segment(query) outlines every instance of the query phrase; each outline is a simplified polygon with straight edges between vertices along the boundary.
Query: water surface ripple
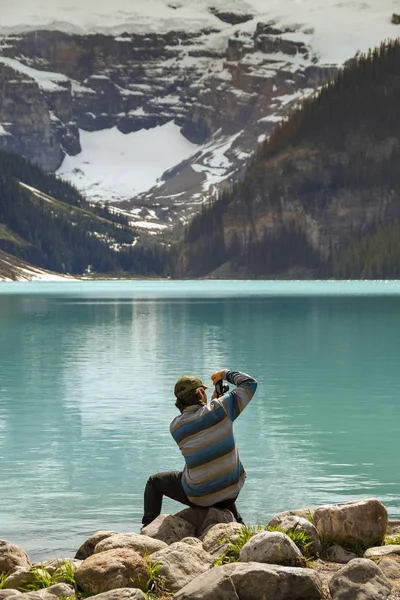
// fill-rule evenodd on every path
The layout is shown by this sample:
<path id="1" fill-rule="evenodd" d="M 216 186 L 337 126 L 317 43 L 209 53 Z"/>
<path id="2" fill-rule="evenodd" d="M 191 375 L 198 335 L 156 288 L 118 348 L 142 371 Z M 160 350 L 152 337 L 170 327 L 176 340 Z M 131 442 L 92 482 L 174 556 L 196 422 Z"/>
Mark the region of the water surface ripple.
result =
<path id="1" fill-rule="evenodd" d="M 248 478 L 238 503 L 246 522 L 264 522 L 280 510 L 376 496 L 384 502 L 392 518 L 400 518 L 400 494 L 398 441 L 400 420 L 398 393 L 400 378 L 400 282 L 207 282 L 133 281 L 0 284 L 0 465 L 1 495 L 0 537 L 21 545 L 36 559 L 48 556 L 72 555 L 87 536 L 97 530 L 139 531 L 142 509 L 142 492 L 149 473 L 182 468 L 182 458 L 169 433 L 169 423 L 176 414 L 172 389 L 178 376 L 193 372 L 206 380 L 218 366 L 248 371 L 260 381 L 256 396 L 236 424 L 236 438 Z M 180 506 L 168 500 L 164 505 L 164 512 L 177 511 Z"/>

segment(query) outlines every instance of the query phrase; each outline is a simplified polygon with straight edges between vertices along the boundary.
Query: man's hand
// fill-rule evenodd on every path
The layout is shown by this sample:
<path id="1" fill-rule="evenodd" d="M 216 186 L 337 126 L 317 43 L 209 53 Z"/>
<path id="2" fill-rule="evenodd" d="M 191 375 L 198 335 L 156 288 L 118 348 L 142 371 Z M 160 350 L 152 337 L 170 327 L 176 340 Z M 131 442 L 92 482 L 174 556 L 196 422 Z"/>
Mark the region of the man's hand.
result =
<path id="1" fill-rule="evenodd" d="M 227 369 L 222 369 L 218 371 L 211 375 L 212 382 L 215 387 L 216 383 L 222 379 L 224 379 Z"/>

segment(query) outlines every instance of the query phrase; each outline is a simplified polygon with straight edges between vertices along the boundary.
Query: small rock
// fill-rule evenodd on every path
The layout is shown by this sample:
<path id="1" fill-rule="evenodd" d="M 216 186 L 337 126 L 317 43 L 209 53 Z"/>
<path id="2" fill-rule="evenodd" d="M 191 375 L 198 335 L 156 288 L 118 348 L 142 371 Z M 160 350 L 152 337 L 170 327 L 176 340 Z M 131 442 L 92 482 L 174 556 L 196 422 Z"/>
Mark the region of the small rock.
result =
<path id="1" fill-rule="evenodd" d="M 83 560 L 79 560 L 74 558 L 58 558 L 54 559 L 35 564 L 38 568 L 44 567 L 47 571 L 51 567 L 56 570 L 69 564 L 74 571 L 82 564 Z"/>
<path id="2" fill-rule="evenodd" d="M 141 556 L 150 555 L 155 552 L 168 547 L 166 543 L 158 539 L 153 538 L 143 534 L 131 533 L 127 533 L 125 534 L 119 534 L 108 537 L 104 539 L 95 546 L 94 553 L 96 554 L 100 552 L 111 550 L 117 548 L 128 548 L 138 552 Z"/>
<path id="3" fill-rule="evenodd" d="M 349 563 L 352 559 L 358 558 L 356 554 L 349 552 L 342 547 L 336 544 L 334 544 L 328 548 L 326 552 L 326 560 L 330 562 L 340 563 L 341 564 L 345 564 Z"/>
<path id="4" fill-rule="evenodd" d="M 90 600 L 146 600 L 146 596 L 142 590 L 135 588 L 118 588 L 113 590 L 96 595 L 90 597 Z"/>
<path id="5" fill-rule="evenodd" d="M 174 591 L 179 590 L 199 575 L 209 570 L 212 563 L 212 557 L 200 546 L 189 546 L 181 542 L 176 542 L 166 548 L 155 553 L 149 558 L 161 567 L 159 573 L 163 578 L 169 590 Z"/>
<path id="6" fill-rule="evenodd" d="M 9 542 L 5 540 L 0 540 L 0 573 L 12 573 L 18 567 L 31 567 L 31 562 L 28 556 L 24 550 L 18 546 Z"/>
<path id="7" fill-rule="evenodd" d="M 195 537 L 186 537 L 181 540 L 181 543 L 184 543 L 193 546 L 202 546 L 202 541 Z"/>
<path id="8" fill-rule="evenodd" d="M 61 597 L 65 598 L 75 597 L 75 591 L 74 587 L 66 583 L 57 583 L 47 588 L 48 592 L 58 597 L 63 596 Z"/>
<path id="9" fill-rule="evenodd" d="M 310 520 L 313 516 L 313 510 L 309 508 L 300 508 L 302 509 L 284 511 L 276 515 L 269 521 L 267 525 L 271 527 L 279 526 L 283 519 L 285 519 L 288 517 L 297 516 L 306 519 L 310 522 Z"/>
<path id="10" fill-rule="evenodd" d="M 339 571 L 334 574 L 329 584 L 329 589 L 333 600 L 386 600 L 390 594 L 391 590 L 391 586 L 383 574 L 380 568 L 370 560 L 362 558 L 358 558 L 353 560 Z"/>
<path id="11" fill-rule="evenodd" d="M 400 555 L 400 545 L 386 545 L 383 546 L 368 548 L 364 554 L 364 558 L 374 558 L 386 556 L 390 554 Z"/>
<path id="12" fill-rule="evenodd" d="M 75 559 L 84 560 L 93 554 L 95 547 L 99 542 L 108 537 L 118 534 L 118 532 L 114 531 L 101 530 L 96 532 L 87 539 L 80 547 L 75 555 Z"/>
<path id="13" fill-rule="evenodd" d="M 300 551 L 290 538 L 286 534 L 278 532 L 273 532 L 261 531 L 249 540 L 243 547 L 240 552 L 240 562 L 255 562 L 282 565 L 298 565 L 302 555 Z"/>
<path id="14" fill-rule="evenodd" d="M 148 577 L 148 573 L 144 559 L 135 551 L 128 549 L 114 549 L 116 550 L 105 551 L 98 554 L 94 554 L 87 558 L 77 570 L 75 574 L 77 583 L 87 595 L 91 596 L 114 589 L 128 587 L 144 589 Z"/>
<path id="15" fill-rule="evenodd" d="M 154 521 L 145 527 L 142 527 L 141 534 L 157 539 L 169 544 L 179 541 L 186 537 L 191 537 L 195 535 L 195 527 L 187 521 L 175 515 L 161 514 Z"/>

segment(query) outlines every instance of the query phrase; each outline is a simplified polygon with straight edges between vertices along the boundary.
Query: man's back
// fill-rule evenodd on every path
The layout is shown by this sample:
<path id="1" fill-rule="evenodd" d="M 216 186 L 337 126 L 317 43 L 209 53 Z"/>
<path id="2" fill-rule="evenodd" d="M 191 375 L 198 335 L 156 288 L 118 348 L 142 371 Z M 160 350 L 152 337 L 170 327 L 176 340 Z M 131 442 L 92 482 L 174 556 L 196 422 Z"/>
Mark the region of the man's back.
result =
<path id="1" fill-rule="evenodd" d="M 257 383 L 253 378 L 246 374 L 234 371 L 225 371 L 225 379 L 238 387 L 219 398 L 214 400 L 208 405 L 196 405 L 185 408 L 181 415 L 173 420 L 170 427 L 171 434 L 177 443 L 185 459 L 185 467 L 182 477 L 182 486 L 190 501 L 199 506 L 210 506 L 228 499 L 236 497 L 244 483 L 246 475 L 237 450 L 233 432 L 233 422 L 249 403 L 256 390 Z"/>

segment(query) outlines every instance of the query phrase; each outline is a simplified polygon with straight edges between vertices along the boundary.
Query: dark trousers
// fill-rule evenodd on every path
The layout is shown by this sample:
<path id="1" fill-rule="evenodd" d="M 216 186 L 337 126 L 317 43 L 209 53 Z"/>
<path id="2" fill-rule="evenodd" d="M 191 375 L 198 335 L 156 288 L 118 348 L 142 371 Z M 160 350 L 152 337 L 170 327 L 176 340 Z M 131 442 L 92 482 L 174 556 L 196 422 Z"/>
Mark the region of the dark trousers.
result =
<path id="1" fill-rule="evenodd" d="M 148 525 L 161 513 L 162 501 L 164 495 L 185 505 L 199 508 L 187 498 L 181 483 L 182 471 L 173 471 L 171 472 L 162 472 L 151 476 L 148 480 L 145 488 L 144 497 L 144 515 L 142 521 L 144 526 Z M 244 523 L 238 512 L 235 503 L 236 497 L 213 505 L 214 508 L 225 509 L 229 509 L 238 523 Z"/>

